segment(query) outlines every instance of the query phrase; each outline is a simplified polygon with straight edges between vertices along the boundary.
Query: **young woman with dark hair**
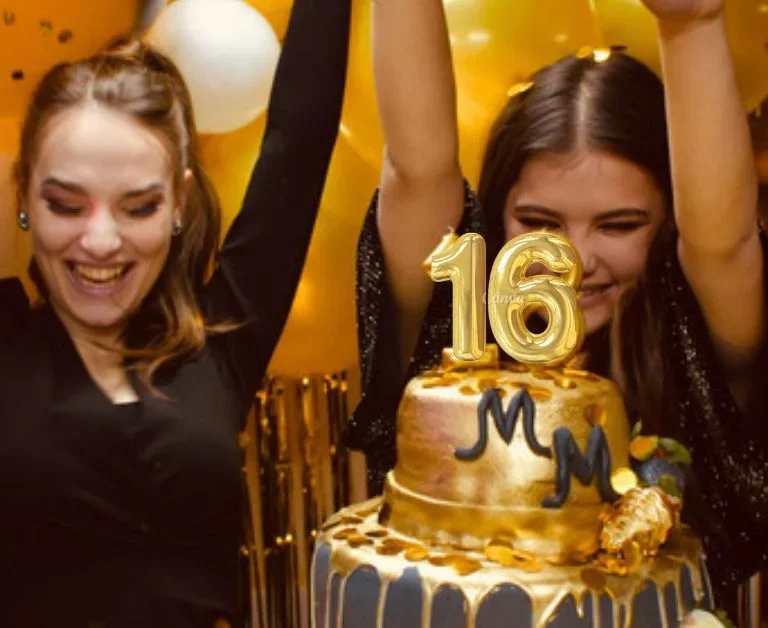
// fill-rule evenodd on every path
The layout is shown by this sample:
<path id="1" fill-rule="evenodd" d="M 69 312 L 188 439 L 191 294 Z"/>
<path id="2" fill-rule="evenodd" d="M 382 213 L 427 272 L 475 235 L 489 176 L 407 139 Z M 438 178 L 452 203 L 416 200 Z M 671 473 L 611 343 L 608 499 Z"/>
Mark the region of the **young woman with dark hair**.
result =
<path id="1" fill-rule="evenodd" d="M 720 0 L 643 0 L 658 19 L 666 91 L 654 74 L 622 51 L 568 57 L 538 72 L 508 103 L 491 131 L 476 196 L 463 180 L 459 162 L 455 91 L 445 17 L 439 0 L 374 2 L 374 70 L 387 147 L 380 188 L 365 222 L 359 246 L 359 335 L 363 373 L 363 396 L 349 426 L 349 443 L 368 454 L 370 491 L 377 492 L 395 461 L 395 413 L 406 380 L 439 362 L 442 349 L 451 344 L 451 284 L 431 282 L 422 264 L 449 227 L 458 233 L 475 232 L 486 237 L 490 263 L 506 241 L 525 232 L 546 229 L 561 231 L 575 244 L 585 265 L 579 300 L 586 319 L 585 367 L 615 380 L 622 387 L 631 420 L 641 420 L 648 431 L 675 436 L 690 446 L 695 464 L 687 511 L 705 540 L 711 574 L 723 604 L 732 600 L 733 587 L 768 563 L 768 441 L 765 437 L 766 319 L 766 241 L 758 226 L 756 181 L 747 125 L 733 73 Z"/>

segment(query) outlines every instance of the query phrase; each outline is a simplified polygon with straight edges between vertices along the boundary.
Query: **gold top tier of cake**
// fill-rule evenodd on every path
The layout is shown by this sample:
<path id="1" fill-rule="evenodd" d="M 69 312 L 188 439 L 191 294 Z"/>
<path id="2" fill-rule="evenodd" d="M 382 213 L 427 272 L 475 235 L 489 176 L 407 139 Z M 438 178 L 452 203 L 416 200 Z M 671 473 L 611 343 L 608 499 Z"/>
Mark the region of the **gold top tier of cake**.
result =
<path id="1" fill-rule="evenodd" d="M 539 369 L 511 363 L 499 363 L 497 347 L 490 345 L 482 361 L 457 363 L 449 351 L 444 352 L 442 368 L 415 377 L 406 388 L 398 413 L 397 465 L 387 478 L 385 490 L 389 526 L 401 532 L 428 541 L 478 548 L 499 537 L 554 563 L 581 562 L 597 550 L 602 517 L 610 511 L 611 496 L 610 471 L 628 466 L 628 424 L 620 391 L 612 382 L 585 371 L 565 368 Z"/>

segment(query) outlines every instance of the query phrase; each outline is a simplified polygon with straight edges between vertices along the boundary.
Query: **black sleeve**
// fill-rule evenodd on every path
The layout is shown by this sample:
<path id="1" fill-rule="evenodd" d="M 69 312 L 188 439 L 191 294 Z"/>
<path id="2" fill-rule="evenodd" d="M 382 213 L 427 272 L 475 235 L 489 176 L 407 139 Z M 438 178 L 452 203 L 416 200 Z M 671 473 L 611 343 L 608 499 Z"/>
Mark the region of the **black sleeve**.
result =
<path id="1" fill-rule="evenodd" d="M 6 279 L 0 279 L 0 345 L 6 338 L 8 339 L 17 334 L 30 312 L 30 304 L 20 280 L 16 278 L 10 278 Z"/>
<path id="2" fill-rule="evenodd" d="M 755 573 L 768 567 L 768 425 L 768 396 L 768 347 L 764 346 L 751 366 L 752 398 L 746 409 L 739 409 L 729 390 L 727 375 L 719 363 L 700 307 L 685 277 L 678 260 L 676 250 L 670 252 L 660 288 L 670 306 L 664 325 L 668 331 L 666 360 L 673 365 L 675 406 L 664 420 L 670 431 L 690 447 L 693 460 L 691 490 L 686 492 L 685 513 L 704 540 L 711 578 L 718 598 L 724 600 L 730 598 L 737 585 Z M 762 233 L 765 280 L 768 284 L 768 241 Z"/>
<path id="3" fill-rule="evenodd" d="M 367 455 L 369 494 L 380 494 L 385 474 L 395 465 L 395 423 L 397 410 L 405 385 L 415 375 L 438 364 L 443 349 L 452 343 L 452 287 L 449 281 L 436 283 L 422 325 L 418 341 L 406 373 L 402 372 L 398 337 L 396 305 L 387 280 L 382 247 L 376 220 L 378 192 L 374 197 L 365 219 L 358 244 L 357 257 L 357 316 L 361 374 L 361 400 L 352 415 L 347 428 L 346 441 L 349 446 Z M 464 213 L 457 234 L 461 235 L 470 232 L 486 236 L 484 216 L 474 193 L 465 183 Z"/>
<path id="4" fill-rule="evenodd" d="M 243 395 L 249 397 L 257 390 L 286 321 L 305 260 L 339 126 L 346 71 L 351 0 L 295 0 L 288 29 L 273 85 L 262 148 L 250 180 L 243 205 L 224 242 L 213 277 L 206 288 L 204 299 L 207 314 L 214 319 L 231 319 L 236 323 L 246 323 L 237 331 L 219 336 L 215 341 L 222 344 Z"/>

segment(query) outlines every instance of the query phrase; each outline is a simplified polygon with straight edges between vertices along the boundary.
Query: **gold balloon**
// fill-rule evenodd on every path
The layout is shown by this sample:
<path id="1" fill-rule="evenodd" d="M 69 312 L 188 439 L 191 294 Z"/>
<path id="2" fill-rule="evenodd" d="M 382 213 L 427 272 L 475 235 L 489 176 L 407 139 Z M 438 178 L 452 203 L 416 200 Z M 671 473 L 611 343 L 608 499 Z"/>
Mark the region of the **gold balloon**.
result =
<path id="1" fill-rule="evenodd" d="M 270 24 L 281 42 L 283 41 L 288 25 L 292 8 L 292 0 L 246 0 L 248 4 L 257 9 Z"/>
<path id="2" fill-rule="evenodd" d="M 206 172 L 212 181 L 221 201 L 222 211 L 222 234 L 225 234 L 241 207 L 253 167 L 258 157 L 266 122 L 266 113 L 243 128 L 230 133 L 206 135 L 200 135 L 201 156 Z"/>
<path id="3" fill-rule="evenodd" d="M 768 3 L 751 0 L 729 0 L 725 3 L 726 20 L 737 80 L 746 109 L 751 110 L 757 107 L 768 94 L 768 52 L 765 47 L 768 40 Z M 620 45 L 627 47 L 627 53 L 643 62 L 661 75 L 661 69 L 656 22 L 654 17 L 639 0 L 593 0 L 603 44 L 607 46 Z"/>
<path id="4" fill-rule="evenodd" d="M 542 66 L 595 41 L 593 17 L 587 0 L 451 0 L 445 2 L 457 82 L 457 101 L 462 165 L 469 180 L 476 184 L 488 129 L 506 101 L 508 90 Z M 378 116 L 372 70 L 370 0 L 354 0 L 353 7 L 349 70 L 345 105 L 342 120 L 342 131 L 350 143 L 368 163 L 378 168 L 381 163 L 384 140 Z"/>
<path id="5" fill-rule="evenodd" d="M 486 313 L 485 292 L 486 245 L 484 240 L 479 234 L 467 233 L 458 238 L 452 233 L 443 240 L 431 257 L 430 264 L 430 276 L 435 281 L 451 281 L 453 285 L 453 332 L 452 351 L 457 360 L 481 360 L 485 352 Z"/>
<path id="6" fill-rule="evenodd" d="M 20 124 L 17 118 L 0 119 L 0 277 L 17 276 L 22 280 L 29 295 L 36 295 L 36 289 L 26 274 L 31 253 L 31 238 L 17 226 L 16 218 L 17 210 L 15 191 L 12 179 L 12 168 L 17 157 Z"/>
<path id="7" fill-rule="evenodd" d="M 462 167 L 470 182 L 476 185 L 489 128 L 508 97 L 509 90 L 526 80 L 538 69 L 586 46 L 599 47 L 617 45 L 628 46 L 628 53 L 656 70 L 660 69 L 656 27 L 653 17 L 638 0 L 444 0 L 450 35 L 457 87 L 457 103 Z M 353 0 L 349 71 L 341 132 L 367 162 L 377 168 L 381 165 L 384 142 L 376 101 L 372 69 L 370 0 Z M 726 4 L 727 19 L 737 78 L 746 108 L 753 109 L 768 95 L 768 56 L 765 45 L 768 40 L 768 3 L 751 0 L 729 0 Z"/>
<path id="8" fill-rule="evenodd" d="M 0 151 L 0 277 L 12 276 L 17 274 L 18 266 L 17 244 L 16 239 L 18 230 L 16 226 L 15 211 L 10 182 L 13 155 L 6 152 Z"/>
<path id="9" fill-rule="evenodd" d="M 337 143 L 331 163 L 319 214 L 310 245 L 304 270 L 287 324 L 270 364 L 270 373 L 287 376 L 313 373 L 331 373 L 354 367 L 358 361 L 355 294 L 356 250 L 363 219 L 378 181 L 378 172 L 367 164 L 342 140 Z"/>
<path id="10" fill-rule="evenodd" d="M 137 20 L 140 0 L 127 0 L 119 2 L 98 2 L 84 3 L 80 0 L 10 0 L 2 3 L 2 20 L 0 29 L 0 118 L 22 116 L 34 88 L 45 72 L 59 62 L 78 59 L 93 54 L 106 45 L 115 36 L 129 33 Z"/>
<path id="11" fill-rule="evenodd" d="M 498 343 L 506 353 L 519 362 L 542 365 L 550 365 L 564 362 L 578 351 L 586 334 L 583 314 L 578 305 L 576 290 L 580 283 L 582 274 L 582 262 L 574 246 L 558 233 L 526 233 L 511 240 L 502 248 L 492 268 L 488 293 L 488 308 L 491 327 Z M 525 316 L 530 309 L 542 306 L 547 310 L 549 323 L 547 329 L 539 334 L 534 334 L 526 327 Z M 544 264 L 552 273 L 563 274 L 563 278 L 547 275 L 527 276 L 526 272 L 535 263 Z"/>

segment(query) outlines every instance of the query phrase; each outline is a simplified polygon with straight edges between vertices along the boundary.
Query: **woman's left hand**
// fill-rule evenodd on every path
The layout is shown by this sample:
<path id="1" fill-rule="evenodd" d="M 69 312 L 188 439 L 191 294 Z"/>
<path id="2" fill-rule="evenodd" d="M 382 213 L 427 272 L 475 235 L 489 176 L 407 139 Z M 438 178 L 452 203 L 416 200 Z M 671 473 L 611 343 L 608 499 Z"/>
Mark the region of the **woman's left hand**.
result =
<path id="1" fill-rule="evenodd" d="M 685 21 L 711 17 L 716 15 L 723 10 L 724 0 L 642 0 L 644 5 L 659 19 L 667 19 L 679 21 Z"/>

